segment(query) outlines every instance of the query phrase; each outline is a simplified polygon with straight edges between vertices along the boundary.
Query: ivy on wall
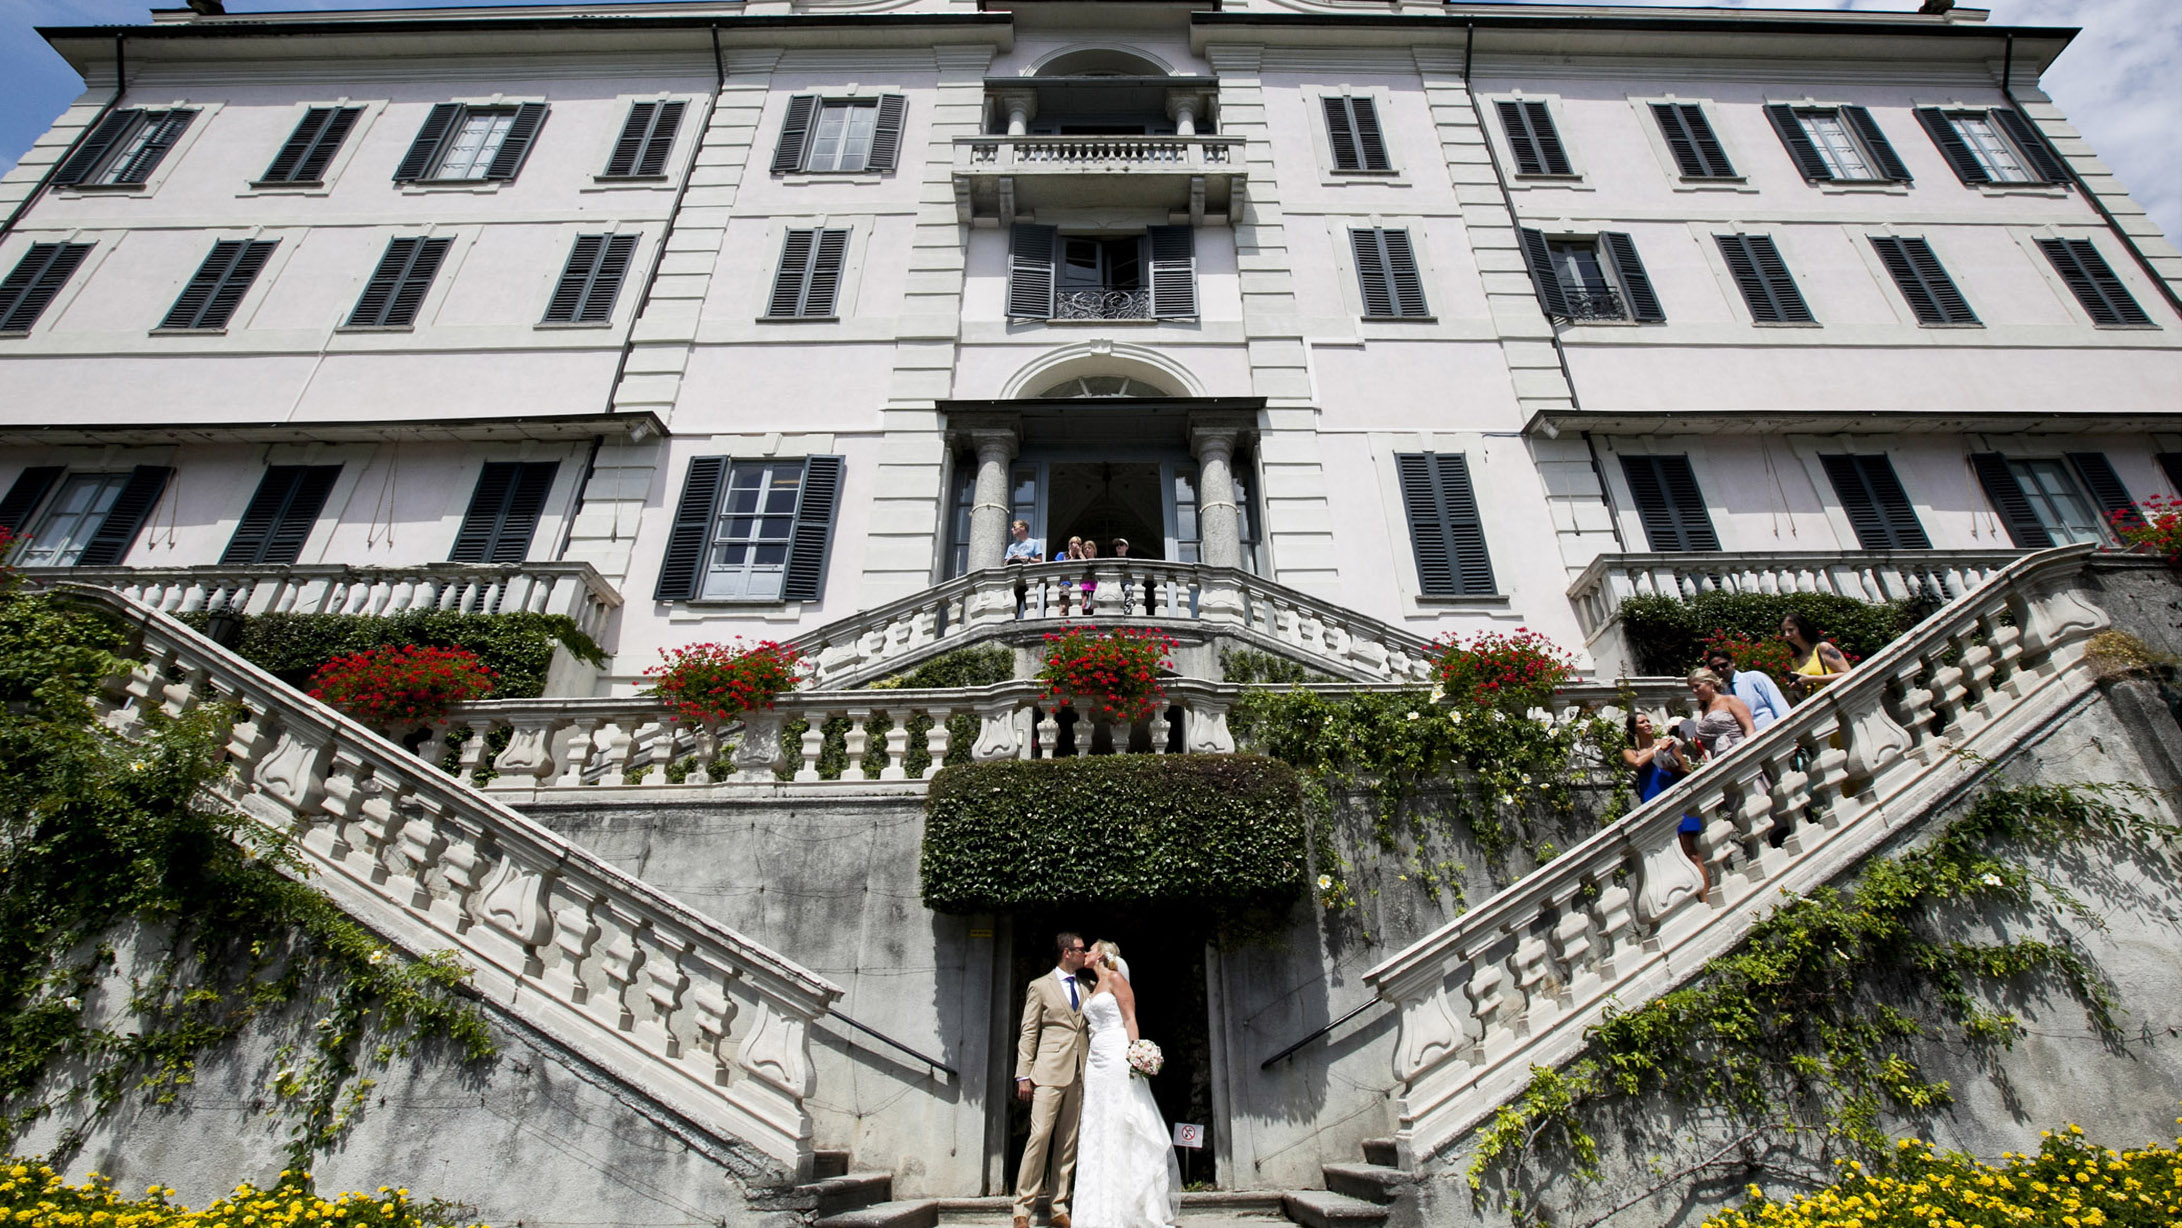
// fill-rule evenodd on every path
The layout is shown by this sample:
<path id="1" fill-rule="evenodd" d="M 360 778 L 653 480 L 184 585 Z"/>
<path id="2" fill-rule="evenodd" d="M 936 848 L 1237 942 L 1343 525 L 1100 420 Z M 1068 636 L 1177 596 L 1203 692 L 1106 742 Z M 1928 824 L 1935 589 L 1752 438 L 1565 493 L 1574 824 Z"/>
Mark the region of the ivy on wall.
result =
<path id="1" fill-rule="evenodd" d="M 980 687 L 995 685 L 1015 678 L 1015 653 L 1006 645 L 985 645 L 952 650 L 929 659 L 905 674 L 891 676 L 868 684 L 870 689 L 934 689 Z"/>
<path id="2" fill-rule="evenodd" d="M 1768 594 L 1711 592 L 1686 600 L 1665 596 L 1637 596 L 1624 599 L 1617 612 L 1638 675 L 1679 676 L 1702 664 L 1706 636 L 1721 629 L 1755 641 L 1778 637 L 1784 615 L 1793 612 L 1810 619 L 1836 645 L 1859 660 L 1877 652 L 1938 607 L 1932 604 L 1911 602 L 1877 604 L 1821 593 Z"/>
<path id="3" fill-rule="evenodd" d="M 1287 903 L 1303 885 L 1305 869 L 1302 794 L 1297 773 L 1278 761 L 1247 755 L 1109 755 L 1047 760 L 1012 760 L 949 766 L 936 775 L 928 793 L 921 873 L 923 903 L 940 913 L 997 912 L 1072 903 L 1188 905 L 1212 911 Z"/>
<path id="4" fill-rule="evenodd" d="M 541 694 L 555 647 L 564 646 L 580 660 L 599 666 L 606 662 L 601 649 L 566 616 L 530 613 L 472 614 L 427 611 L 390 616 L 276 613 L 244 617 L 231 647 L 239 655 L 294 686 L 304 687 L 314 670 L 337 657 L 384 646 L 408 644 L 465 649 L 475 654 L 499 681 L 493 697 L 505 699 L 535 698 Z M 209 620 L 205 614 L 182 615 L 183 620 L 202 632 Z"/>
<path id="5" fill-rule="evenodd" d="M 1922 848 L 1870 863 L 1846 889 L 1827 888 L 1790 900 L 1755 926 L 1740 948 L 1707 964 L 1692 983 L 1600 1024 L 1584 1057 L 1559 1070 L 1536 1068 L 1526 1090 L 1478 1132 L 1467 1175 L 1473 1193 L 1500 1203 L 1519 1223 L 1551 1210 L 1535 1200 L 1552 1183 L 1539 1162 L 1566 1159 L 1582 1176 L 1597 1177 L 1599 1144 L 1592 1131 L 1615 1107 L 1658 1095 L 1722 1113 L 1738 1135 L 1710 1159 L 1670 1175 L 1627 1206 L 1676 1182 L 1756 1173 L 1768 1146 L 1798 1138 L 1813 1140 L 1823 1154 L 1883 1171 L 1896 1157 L 1884 1122 L 1924 1117 L 1952 1101 L 1948 1083 L 1928 1077 L 1916 1061 L 1918 1044 L 1945 1043 L 1989 1054 L 2009 1047 L 2024 1029 L 2016 1015 L 1988 1004 L 1998 992 L 2050 985 L 2077 1001 L 2096 1030 L 2117 1037 L 2117 1002 L 2099 972 L 2067 938 L 2067 927 L 2099 928 L 2091 909 L 2035 869 L 2069 846 L 2097 843 L 2169 848 L 2182 830 L 2142 816 L 2119 799 L 2143 799 L 2134 786 L 2073 785 L 1998 789 L 1985 793 Z M 1983 915 L 2004 935 L 2035 931 L 2034 916 L 2061 932 L 2058 942 L 2023 936 L 1985 940 L 1962 934 L 1962 918 Z M 1569 1205 L 1589 1206 L 1597 1196 L 1577 1193 Z"/>
<path id="6" fill-rule="evenodd" d="M 267 1085 L 266 1110 L 290 1122 L 289 1169 L 303 1174 L 312 1155 L 339 1144 L 373 1086 L 367 1074 L 424 1041 L 442 1042 L 457 1059 L 478 1061 L 494 1051 L 484 1020 L 460 993 L 467 972 L 449 955 L 405 960 L 300 880 L 300 863 L 266 828 L 206 802 L 222 777 L 232 711 L 209 705 L 172 718 L 153 708 L 129 741 L 116 738 L 96 718 L 91 699 L 106 678 L 123 667 L 124 635 L 99 613 L 13 590 L 0 581 L 0 1010 L 0 1150 L 34 1122 L 65 1109 L 69 1118 L 52 1158 L 71 1156 L 97 1118 L 130 1094 L 169 1104 L 194 1080 L 199 1061 L 254 1028 L 291 1029 Z M 133 927 L 157 953 L 150 968 L 124 980 L 112 942 Z"/>

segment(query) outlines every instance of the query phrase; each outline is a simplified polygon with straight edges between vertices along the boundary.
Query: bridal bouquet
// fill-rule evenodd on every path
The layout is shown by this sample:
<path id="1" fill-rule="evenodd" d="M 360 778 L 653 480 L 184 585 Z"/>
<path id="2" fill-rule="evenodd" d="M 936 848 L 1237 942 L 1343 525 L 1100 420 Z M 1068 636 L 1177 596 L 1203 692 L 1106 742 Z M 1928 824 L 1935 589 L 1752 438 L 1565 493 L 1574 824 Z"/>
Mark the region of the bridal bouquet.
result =
<path id="1" fill-rule="evenodd" d="M 1147 1039 L 1140 1039 L 1130 1044 L 1126 1052 L 1126 1059 L 1133 1075 L 1147 1079 L 1159 1073 L 1164 1065 L 1163 1053 L 1157 1044 Z"/>

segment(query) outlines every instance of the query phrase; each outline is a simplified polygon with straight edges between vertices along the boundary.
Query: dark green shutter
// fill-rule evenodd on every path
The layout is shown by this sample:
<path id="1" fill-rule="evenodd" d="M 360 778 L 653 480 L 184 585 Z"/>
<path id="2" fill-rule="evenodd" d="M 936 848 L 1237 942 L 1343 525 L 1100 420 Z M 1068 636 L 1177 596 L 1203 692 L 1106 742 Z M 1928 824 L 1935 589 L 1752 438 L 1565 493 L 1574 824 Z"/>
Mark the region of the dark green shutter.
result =
<path id="1" fill-rule="evenodd" d="M 810 269 L 810 275 L 799 315 L 816 318 L 832 317 L 836 314 L 838 292 L 845 265 L 846 248 L 850 232 L 846 229 L 828 229 L 819 231 Z"/>
<path id="2" fill-rule="evenodd" d="M 1012 226 L 1007 311 L 1009 319 L 1048 319 L 1054 315 L 1057 274 L 1055 263 L 1058 245 L 1057 228 L 1053 226 L 1019 223 Z"/>
<path id="3" fill-rule="evenodd" d="M 1685 178 L 1732 178 L 1735 172 L 1700 105 L 1692 104 L 1660 103 L 1651 105 L 1652 112 L 1676 162 L 1679 173 Z"/>
<path id="4" fill-rule="evenodd" d="M 1548 105 L 1542 101 L 1502 100 L 1497 106 L 1507 138 L 1516 157 L 1518 173 L 1528 175 L 1550 174 L 1566 175 L 1571 173 L 1571 165 L 1553 123 Z"/>
<path id="5" fill-rule="evenodd" d="M 795 95 L 790 99 L 771 165 L 771 173 L 779 174 L 801 169 L 814 113 L 819 99 L 813 95 Z"/>
<path id="6" fill-rule="evenodd" d="M 844 458 L 837 456 L 811 456 L 806 461 L 783 583 L 783 599 L 789 601 L 817 601 L 822 597 L 843 480 Z"/>
<path id="7" fill-rule="evenodd" d="M 1387 270 L 1397 314 L 1404 317 L 1421 317 L 1430 315 L 1422 287 L 1421 272 L 1406 229 L 1383 229 L 1378 232 L 1387 257 Z"/>
<path id="8" fill-rule="evenodd" d="M 2038 245 L 2095 324 L 2114 326 L 2148 326 L 2152 321 L 2125 288 L 2090 240 L 2040 239 Z"/>
<path id="9" fill-rule="evenodd" d="M 310 108 L 259 180 L 264 183 L 314 183 L 322 181 L 325 170 L 359 116 L 361 107 Z"/>
<path id="10" fill-rule="evenodd" d="M 1687 456 L 1623 456 L 1621 460 L 1626 480 L 1645 531 L 1649 549 L 1654 552 L 1718 551 L 1719 542 Z"/>
<path id="11" fill-rule="evenodd" d="M 296 563 L 341 470 L 341 465 L 269 465 L 220 561 L 225 565 L 279 565 Z"/>
<path id="12" fill-rule="evenodd" d="M 870 151 L 866 164 L 867 169 L 877 171 L 890 171 L 896 169 L 904 129 L 906 98 L 899 94 L 885 94 L 879 98 Z"/>
<path id="13" fill-rule="evenodd" d="M 1155 318 L 1192 318 L 1198 314 L 1195 278 L 1194 231 L 1186 225 L 1150 226 L 1147 230 L 1147 242 L 1152 314 Z"/>
<path id="14" fill-rule="evenodd" d="M 450 556 L 450 561 L 470 563 L 518 563 L 524 561 L 544 505 L 557 474 L 559 462 L 491 462 L 484 464 Z"/>
<path id="15" fill-rule="evenodd" d="M 34 244 L 0 284 L 0 333 L 27 332 L 91 250 L 92 244 Z"/>
<path id="16" fill-rule="evenodd" d="M 86 567 L 117 566 L 123 563 L 144 523 L 158 502 L 173 471 L 169 467 L 140 465 L 135 467 L 100 524 L 78 557 L 76 565 Z"/>
<path id="17" fill-rule="evenodd" d="M 114 110 L 96 125 L 54 176 L 56 186 L 74 186 L 91 178 L 122 138 L 144 120 L 145 112 L 137 107 Z"/>
<path id="18" fill-rule="evenodd" d="M 1925 239 L 1884 236 L 1868 236 L 1876 252 L 1920 323 L 1946 325 L 1975 324 L 1979 321 Z"/>
<path id="19" fill-rule="evenodd" d="M 1430 314 L 1421 283 L 1421 274 L 1406 230 L 1383 229 L 1351 230 L 1352 248 L 1356 259 L 1365 317 L 1370 318 L 1422 317 Z"/>
<path id="20" fill-rule="evenodd" d="M 1598 238 L 1614 267 L 1627 300 L 1632 319 L 1638 322 L 1662 322 L 1666 319 L 1662 305 L 1637 252 L 1632 236 L 1619 232 L 1602 232 Z"/>
<path id="21" fill-rule="evenodd" d="M 1933 107 L 1916 108 L 1917 117 L 1960 180 L 1967 185 L 1979 185 L 1991 182 L 1991 174 L 1960 134 L 1942 109 Z"/>
<path id="22" fill-rule="evenodd" d="M 402 327 L 413 323 L 437 270 L 451 246 L 452 239 L 395 238 L 390 243 L 347 322 L 347 327 Z"/>
<path id="23" fill-rule="evenodd" d="M 0 531 L 20 537 L 26 533 L 32 516 L 48 494 L 65 472 L 65 466 L 34 466 L 23 469 L 0 500 Z"/>
<path id="24" fill-rule="evenodd" d="M 2053 545 L 2050 534 L 2040 521 L 2010 467 L 2005 456 L 1998 453 L 1980 453 L 1971 455 L 1970 461 L 1989 501 L 2007 530 L 2014 546 L 2026 549 L 2043 549 Z"/>
<path id="25" fill-rule="evenodd" d="M 834 313 L 849 232 L 844 229 L 793 230 L 787 231 L 767 311 L 768 318 L 831 317 Z"/>
<path id="26" fill-rule="evenodd" d="M 1328 126 L 1329 141 L 1337 171 L 1374 171 L 1390 169 L 1390 163 L 1373 100 L 1367 97 L 1324 97 L 1322 103 Z"/>
<path id="27" fill-rule="evenodd" d="M 515 118 L 488 166 L 486 179 L 494 181 L 510 181 L 517 176 L 537 136 L 548 109 L 545 103 L 523 103 L 516 109 Z"/>
<path id="28" fill-rule="evenodd" d="M 1542 231 L 1524 228 L 1519 230 L 1523 254 L 1541 305 L 1549 317 L 1565 319 L 1572 315 L 1567 292 L 1552 261 L 1551 246 Z"/>
<path id="29" fill-rule="evenodd" d="M 2100 508 L 2106 523 L 2109 527 L 2138 528 L 2146 524 L 2143 517 L 2105 454 L 2097 452 L 2071 452 L 2066 455 L 2089 493 Z"/>
<path id="30" fill-rule="evenodd" d="M 223 329 L 245 293 L 277 245 L 277 241 L 219 240 L 178 298 L 159 327 L 168 330 Z"/>
<path id="31" fill-rule="evenodd" d="M 436 170 L 439 153 L 452 128 L 461 117 L 465 109 L 460 103 L 440 103 L 432 107 L 393 175 L 395 182 L 412 182 L 424 180 Z"/>
<path id="32" fill-rule="evenodd" d="M 1425 596 L 1491 596 L 1494 583 L 1480 518 L 1465 456 L 1458 454 L 1397 454 L 1397 473 L 1418 568 L 1420 591 Z"/>
<path id="33" fill-rule="evenodd" d="M 1769 120 L 1804 178 L 1809 182 L 1829 182 L 1833 177 L 1831 170 L 1804 128 L 1793 106 L 1782 104 L 1773 104 L 1765 107 Z"/>
<path id="34" fill-rule="evenodd" d="M 1348 98 L 1328 96 L 1322 99 L 1322 105 L 1328 127 L 1329 143 L 1333 156 L 1335 169 L 1352 171 L 1363 169 L 1354 126 L 1350 116 Z"/>
<path id="35" fill-rule="evenodd" d="M 695 599 L 700 590 L 713 524 L 730 461 L 727 456 L 694 457 L 689 464 L 655 590 L 656 601 L 678 601 Z"/>
<path id="36" fill-rule="evenodd" d="M 1931 546 L 1887 457 L 1883 455 L 1823 455 L 1819 458 L 1862 548 L 1869 551 L 1922 550 Z"/>
<path id="37" fill-rule="evenodd" d="M 610 321 L 614 303 L 637 243 L 635 234 L 578 235 L 564 271 L 549 302 L 544 319 L 550 323 L 582 323 Z"/>
<path id="38" fill-rule="evenodd" d="M 1739 289 L 1743 295 L 1755 322 L 1811 323 L 1815 319 L 1788 270 L 1772 238 L 1767 235 L 1715 235 L 1719 248 Z"/>
<path id="39" fill-rule="evenodd" d="M 1865 145 L 1883 178 L 1891 181 L 1905 183 L 1912 182 L 1912 175 L 1868 110 L 1860 106 L 1843 106 L 1839 111 L 1850 128 Z"/>
<path id="40" fill-rule="evenodd" d="M 634 103 L 616 142 L 604 174 L 608 177 L 651 176 L 662 173 L 687 105 L 684 101 Z"/>
<path id="41" fill-rule="evenodd" d="M 2058 154 L 2028 117 L 2015 110 L 2002 108 L 1988 112 L 1988 117 L 1997 123 L 2023 156 L 2029 169 L 2048 183 L 2067 184 L 2071 182 L 2069 170 Z"/>

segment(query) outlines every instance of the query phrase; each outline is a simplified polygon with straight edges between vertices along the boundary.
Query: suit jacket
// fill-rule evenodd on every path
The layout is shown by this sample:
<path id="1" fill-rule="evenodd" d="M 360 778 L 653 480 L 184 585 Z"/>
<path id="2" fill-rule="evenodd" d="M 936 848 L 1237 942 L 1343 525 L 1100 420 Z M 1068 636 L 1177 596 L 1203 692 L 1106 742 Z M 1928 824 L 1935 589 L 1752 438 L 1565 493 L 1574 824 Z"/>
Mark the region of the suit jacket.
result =
<path id="1" fill-rule="evenodd" d="M 1028 1078 L 1035 1086 L 1069 1086 L 1079 1081 L 1087 1050 L 1087 1024 L 1079 1006 L 1072 1009 L 1069 994 L 1058 969 L 1032 980 L 1026 995 L 1017 1051 L 1016 1078 Z M 1079 985 L 1078 1002 L 1088 994 Z"/>

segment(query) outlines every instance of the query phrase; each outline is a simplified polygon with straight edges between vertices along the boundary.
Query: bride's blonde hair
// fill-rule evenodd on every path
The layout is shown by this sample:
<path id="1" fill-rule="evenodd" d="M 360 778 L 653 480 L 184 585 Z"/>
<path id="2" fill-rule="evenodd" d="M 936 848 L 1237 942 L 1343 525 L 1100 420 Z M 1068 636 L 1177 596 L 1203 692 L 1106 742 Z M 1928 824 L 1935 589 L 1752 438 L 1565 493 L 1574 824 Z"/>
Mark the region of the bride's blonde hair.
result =
<path id="1" fill-rule="evenodd" d="M 1125 965 L 1117 944 L 1108 940 L 1100 940 L 1094 944 L 1093 949 L 1098 953 L 1101 964 L 1121 972 L 1126 978 Z"/>

